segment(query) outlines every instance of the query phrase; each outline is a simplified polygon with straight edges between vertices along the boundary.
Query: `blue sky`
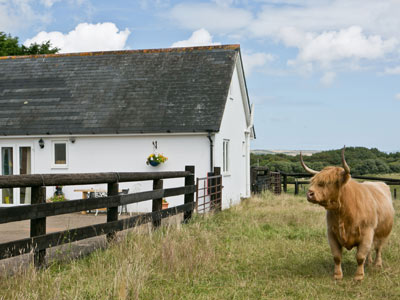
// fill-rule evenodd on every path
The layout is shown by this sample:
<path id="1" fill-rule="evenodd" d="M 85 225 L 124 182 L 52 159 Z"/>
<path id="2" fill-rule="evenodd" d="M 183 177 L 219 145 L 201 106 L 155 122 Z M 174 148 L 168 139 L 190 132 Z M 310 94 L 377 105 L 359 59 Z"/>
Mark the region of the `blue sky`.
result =
<path id="1" fill-rule="evenodd" d="M 255 105 L 255 125 L 257 138 L 252 145 L 252 149 L 334 149 L 344 146 L 356 146 L 375 147 L 384 151 L 400 151 L 399 129 L 400 105 L 400 2 L 396 0 L 377 1 L 373 0 L 255 0 L 174 1 L 148 0 L 129 1 L 77 0 L 0 0 L 0 30 L 19 37 L 22 43 L 49 41 L 66 52 L 130 49 L 163 48 L 174 46 L 184 46 L 240 43 L 250 99 Z"/>

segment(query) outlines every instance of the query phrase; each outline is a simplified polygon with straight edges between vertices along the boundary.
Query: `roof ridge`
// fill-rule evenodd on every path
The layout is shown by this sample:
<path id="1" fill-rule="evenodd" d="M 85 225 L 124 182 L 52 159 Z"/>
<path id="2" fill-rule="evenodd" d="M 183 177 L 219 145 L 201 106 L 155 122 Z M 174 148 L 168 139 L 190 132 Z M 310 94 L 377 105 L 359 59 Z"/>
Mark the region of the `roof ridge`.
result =
<path id="1" fill-rule="evenodd" d="M 94 56 L 111 54 L 115 54 L 120 55 L 120 54 L 139 53 L 155 53 L 178 52 L 186 52 L 200 50 L 204 51 L 207 50 L 221 49 L 228 50 L 240 50 L 240 44 L 226 44 L 224 45 L 196 46 L 190 47 L 183 47 L 165 48 L 147 49 L 125 50 L 100 51 L 86 52 L 67 53 L 49 54 L 24 55 L 22 56 L 0 56 L 0 60 L 10 59 L 33 58 L 61 57 L 76 56 Z"/>

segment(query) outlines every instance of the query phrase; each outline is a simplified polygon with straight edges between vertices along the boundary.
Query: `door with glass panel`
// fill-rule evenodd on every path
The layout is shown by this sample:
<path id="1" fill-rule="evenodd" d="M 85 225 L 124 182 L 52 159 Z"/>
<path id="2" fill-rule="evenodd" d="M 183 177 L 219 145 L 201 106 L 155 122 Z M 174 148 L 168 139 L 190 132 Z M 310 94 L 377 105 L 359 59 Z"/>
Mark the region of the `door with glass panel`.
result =
<path id="1" fill-rule="evenodd" d="M 1 175 L 15 175 L 22 174 L 20 175 L 28 174 L 32 173 L 32 146 L 1 146 Z M 31 188 L 7 188 L 1 190 L 0 203 L 2 206 L 7 205 L 30 204 L 31 200 Z"/>

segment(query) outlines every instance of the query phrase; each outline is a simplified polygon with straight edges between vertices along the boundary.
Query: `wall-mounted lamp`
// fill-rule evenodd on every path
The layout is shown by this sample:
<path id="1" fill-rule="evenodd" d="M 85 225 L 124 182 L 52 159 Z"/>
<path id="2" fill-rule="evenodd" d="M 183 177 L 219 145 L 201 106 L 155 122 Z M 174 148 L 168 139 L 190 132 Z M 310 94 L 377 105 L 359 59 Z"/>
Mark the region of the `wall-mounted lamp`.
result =
<path id="1" fill-rule="evenodd" d="M 72 137 L 69 139 L 71 143 L 75 143 L 76 139 L 75 137 Z"/>
<path id="2" fill-rule="evenodd" d="M 40 138 L 40 140 L 38 142 L 41 149 L 45 148 L 44 147 L 44 142 L 42 138 Z"/>

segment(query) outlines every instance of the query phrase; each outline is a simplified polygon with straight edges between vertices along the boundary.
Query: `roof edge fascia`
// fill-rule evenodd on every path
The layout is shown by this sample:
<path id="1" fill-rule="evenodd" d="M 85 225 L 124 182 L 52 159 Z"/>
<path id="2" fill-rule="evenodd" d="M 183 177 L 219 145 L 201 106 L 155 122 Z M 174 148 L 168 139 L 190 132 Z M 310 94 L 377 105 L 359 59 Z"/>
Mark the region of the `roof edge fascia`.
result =
<path id="1" fill-rule="evenodd" d="M 255 112 L 251 112 L 251 107 L 246 80 L 244 71 L 242 58 L 240 49 L 239 47 L 239 52 L 238 57 L 236 61 L 236 65 L 239 81 L 243 104 L 245 112 L 246 118 L 246 123 L 248 127 L 252 126 L 251 132 L 253 137 L 254 139 L 255 137 L 255 133 L 254 124 L 250 124 L 252 123 L 252 118 L 251 114 Z"/>
<path id="2" fill-rule="evenodd" d="M 61 57 L 84 56 L 89 56 L 112 55 L 128 54 L 143 53 L 153 53 L 184 52 L 196 51 L 219 50 L 240 50 L 240 44 L 226 44 L 224 45 L 215 45 L 205 46 L 185 47 L 166 48 L 150 49 L 123 50 L 105 51 L 83 52 L 68 53 L 48 54 L 27 55 L 15 56 L 0 56 L 0 60 L 15 59 L 19 59 L 30 58 L 28 59 L 37 58 L 44 58 Z"/>
<path id="3" fill-rule="evenodd" d="M 50 135 L 46 134 L 40 135 L 37 134 L 33 135 L 4 135 L 0 136 L 0 140 L 11 139 L 16 139 L 39 138 L 66 138 L 77 137 L 75 138 L 82 137 L 90 137 L 94 138 L 99 137 L 137 137 L 160 136 L 204 136 L 208 135 L 208 131 L 198 132 L 176 133 L 146 133 L 124 134 L 58 134 Z M 213 134 L 217 132 L 212 131 Z"/>

